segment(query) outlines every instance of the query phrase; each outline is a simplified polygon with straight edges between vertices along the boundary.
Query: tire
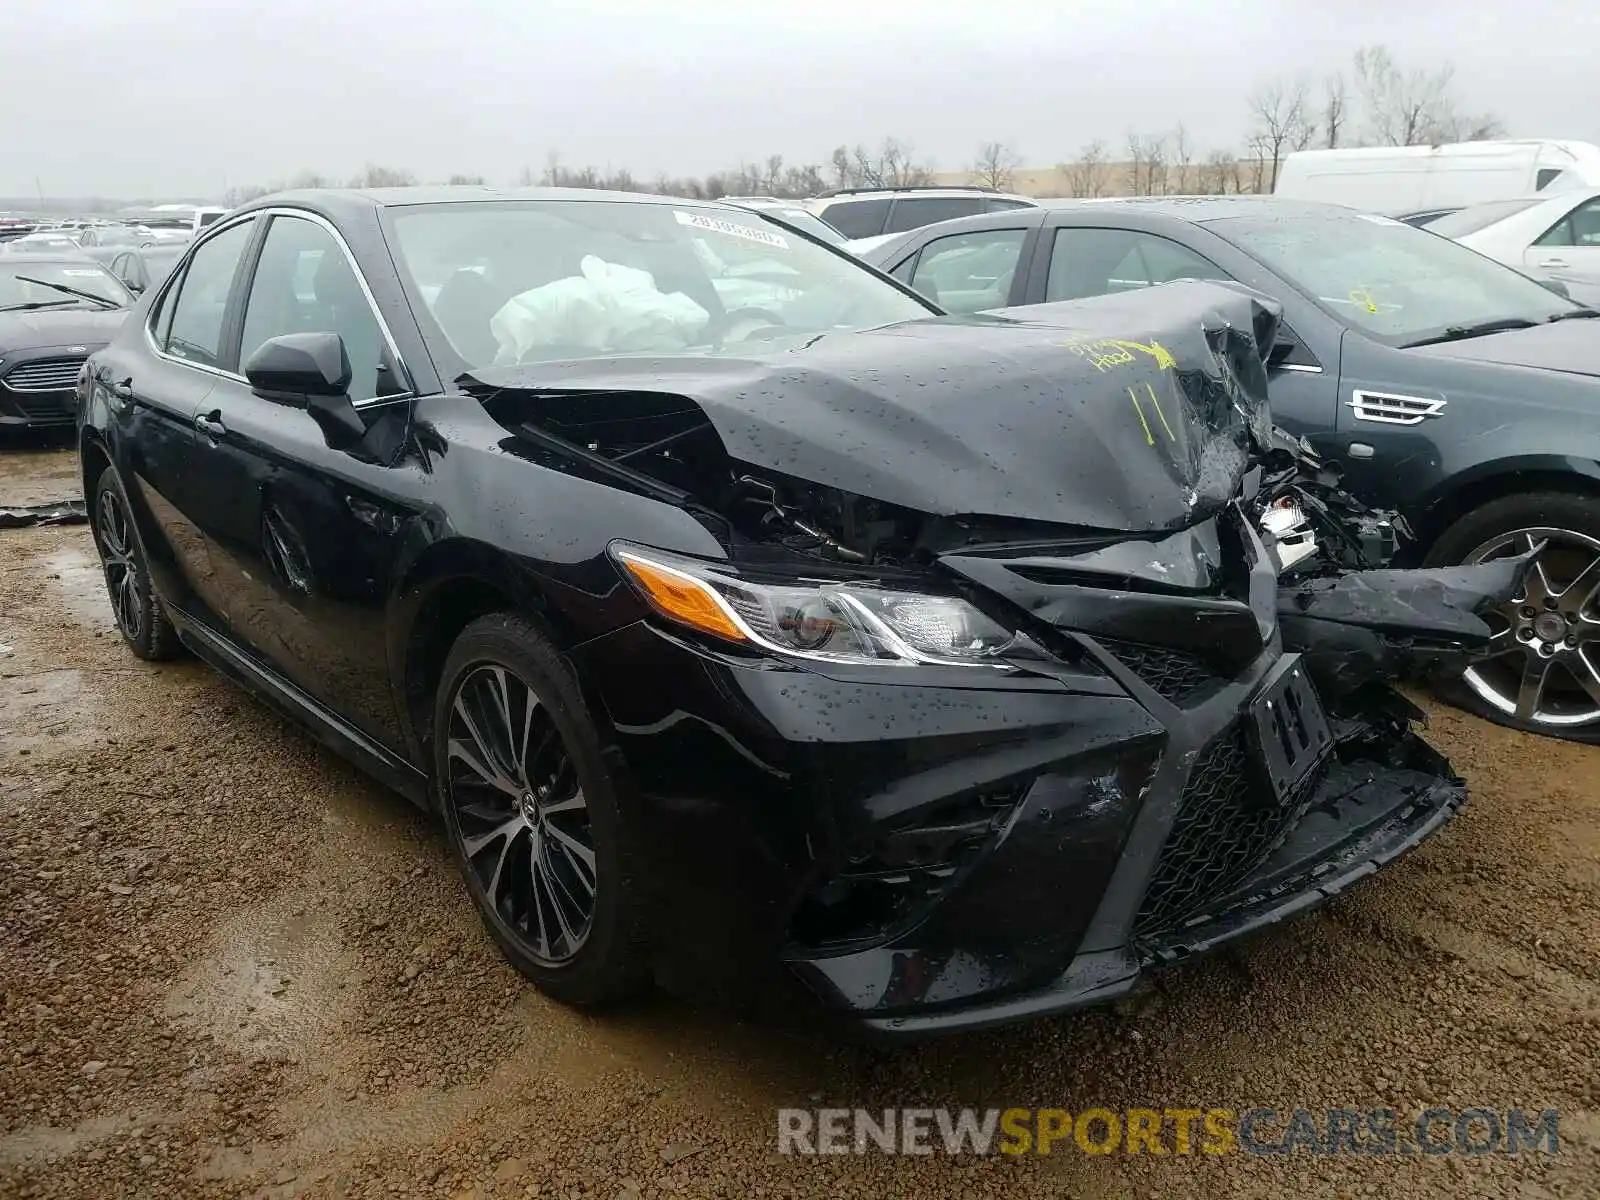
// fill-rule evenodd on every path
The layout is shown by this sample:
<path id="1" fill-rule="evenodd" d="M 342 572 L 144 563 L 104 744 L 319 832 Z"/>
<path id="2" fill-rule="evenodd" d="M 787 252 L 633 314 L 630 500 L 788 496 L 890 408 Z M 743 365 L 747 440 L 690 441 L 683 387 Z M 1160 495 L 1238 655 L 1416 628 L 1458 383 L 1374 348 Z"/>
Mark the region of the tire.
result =
<path id="1" fill-rule="evenodd" d="M 97 479 L 91 515 L 91 527 L 104 572 L 109 600 L 123 639 L 135 656 L 146 661 L 160 661 L 172 658 L 181 650 L 177 635 L 152 588 L 148 566 L 125 491 L 114 468 L 107 466 Z"/>
<path id="2" fill-rule="evenodd" d="M 569 668 L 533 620 L 503 612 L 477 619 L 456 639 L 445 664 L 435 701 L 433 730 L 434 784 L 453 854 L 485 926 L 510 962 L 545 993 L 569 1005 L 592 1008 L 623 1000 L 647 984 L 650 964 L 645 876 L 638 834 L 625 821 L 616 784 L 604 761 L 597 730 Z"/>
<path id="3" fill-rule="evenodd" d="M 1459 679 L 1438 687 L 1442 696 L 1468 710 L 1510 728 L 1576 741 L 1600 744 L 1600 635 L 1600 596 L 1590 596 L 1600 572 L 1600 498 L 1572 492 L 1536 492 L 1494 499 L 1461 517 L 1438 538 L 1427 555 L 1426 566 L 1459 565 L 1543 545 L 1539 559 L 1542 575 L 1530 578 L 1529 593 L 1489 619 L 1506 651 L 1474 666 Z"/>

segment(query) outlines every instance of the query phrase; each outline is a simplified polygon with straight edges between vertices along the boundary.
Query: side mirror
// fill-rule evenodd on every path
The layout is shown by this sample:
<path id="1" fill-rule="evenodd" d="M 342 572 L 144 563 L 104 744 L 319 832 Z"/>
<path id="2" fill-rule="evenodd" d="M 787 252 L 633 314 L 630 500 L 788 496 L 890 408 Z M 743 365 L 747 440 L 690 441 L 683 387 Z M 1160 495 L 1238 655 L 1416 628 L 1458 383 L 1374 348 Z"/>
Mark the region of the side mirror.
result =
<path id="1" fill-rule="evenodd" d="M 308 332 L 279 335 L 262 343 L 244 364 L 244 373 L 253 390 L 263 398 L 304 407 L 321 428 L 330 447 L 349 450 L 359 445 L 367 434 L 367 427 L 347 395 L 353 374 L 341 336 L 330 332 Z"/>
<path id="2" fill-rule="evenodd" d="M 1535 277 L 1537 282 L 1546 289 L 1566 299 L 1571 299 L 1571 293 L 1567 284 L 1560 280 L 1546 277 Z"/>
<path id="3" fill-rule="evenodd" d="M 244 373 L 252 388 L 268 397 L 293 396 L 333 398 L 347 396 L 352 372 L 342 339 L 337 333 L 309 332 L 282 335 L 268 339 L 251 354 L 244 367 Z"/>

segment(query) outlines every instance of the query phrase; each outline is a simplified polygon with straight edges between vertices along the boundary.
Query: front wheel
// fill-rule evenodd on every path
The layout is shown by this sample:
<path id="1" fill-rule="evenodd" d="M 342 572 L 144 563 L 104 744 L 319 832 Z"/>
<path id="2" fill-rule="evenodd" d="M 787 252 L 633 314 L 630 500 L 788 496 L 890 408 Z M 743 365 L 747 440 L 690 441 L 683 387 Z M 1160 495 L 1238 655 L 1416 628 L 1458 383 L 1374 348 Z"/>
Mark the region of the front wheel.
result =
<path id="1" fill-rule="evenodd" d="M 1462 517 L 1439 538 L 1428 556 L 1428 565 L 1471 564 L 1538 550 L 1523 593 L 1488 617 L 1495 634 L 1487 657 L 1467 670 L 1458 682 L 1444 689 L 1453 701 L 1492 720 L 1521 730 L 1587 742 L 1600 741 L 1600 498 L 1557 492 L 1513 496 L 1490 502 Z"/>
<path id="2" fill-rule="evenodd" d="M 566 663 L 532 621 L 513 614 L 494 614 L 471 623 L 452 647 L 437 695 L 433 731 L 436 784 L 450 843 L 472 898 L 489 931 L 513 965 L 549 995 L 572 1005 L 593 1006 L 623 998 L 644 984 L 649 965 L 641 858 L 635 833 L 626 826 L 615 786 L 602 757 L 598 735 Z"/>

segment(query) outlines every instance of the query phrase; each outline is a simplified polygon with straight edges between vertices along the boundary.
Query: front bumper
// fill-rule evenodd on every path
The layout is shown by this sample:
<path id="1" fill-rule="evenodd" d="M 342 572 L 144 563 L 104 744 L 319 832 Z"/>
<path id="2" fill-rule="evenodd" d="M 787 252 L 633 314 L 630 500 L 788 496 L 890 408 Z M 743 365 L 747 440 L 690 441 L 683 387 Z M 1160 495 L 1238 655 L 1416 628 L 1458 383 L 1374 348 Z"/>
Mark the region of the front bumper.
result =
<path id="1" fill-rule="evenodd" d="M 76 420 L 76 383 L 78 374 L 89 354 L 99 345 L 68 347 L 50 347 L 8 351 L 0 362 L 0 427 L 55 429 L 72 428 Z"/>
<path id="2" fill-rule="evenodd" d="M 1338 746 L 1288 804 L 1262 795 L 1241 723 L 1253 695 L 1282 655 L 1274 642 L 1228 679 L 1183 656 L 1081 639 L 1085 654 L 1048 677 L 1000 677 L 961 668 L 822 672 L 729 655 L 639 623 L 573 651 L 594 712 L 608 727 L 611 761 L 653 861 L 661 981 L 676 991 L 741 1002 L 801 982 L 825 1009 L 878 1035 L 904 1037 L 983 1027 L 1100 1002 L 1130 989 L 1144 971 L 1196 954 L 1320 903 L 1428 836 L 1464 802 L 1464 787 L 1396 712 L 1335 723 Z"/>

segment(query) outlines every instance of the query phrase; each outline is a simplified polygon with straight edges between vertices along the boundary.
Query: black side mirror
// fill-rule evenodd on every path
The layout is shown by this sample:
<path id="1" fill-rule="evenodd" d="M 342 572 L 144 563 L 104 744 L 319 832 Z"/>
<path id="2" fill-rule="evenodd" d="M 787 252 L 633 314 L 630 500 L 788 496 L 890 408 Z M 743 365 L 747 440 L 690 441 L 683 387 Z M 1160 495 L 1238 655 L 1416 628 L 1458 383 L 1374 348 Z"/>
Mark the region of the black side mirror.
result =
<path id="1" fill-rule="evenodd" d="M 365 437 L 368 429 L 347 395 L 353 374 L 341 336 L 330 332 L 309 332 L 280 335 L 267 340 L 252 353 L 244 365 L 244 375 L 254 391 L 264 399 L 305 407 L 324 433 L 329 445 L 337 449 L 354 449 Z"/>
<path id="2" fill-rule="evenodd" d="M 253 352 L 245 364 L 244 373 L 252 388 L 267 397 L 344 397 L 348 393 L 352 371 L 342 339 L 337 333 L 309 332 L 282 335 L 268 339 Z"/>

